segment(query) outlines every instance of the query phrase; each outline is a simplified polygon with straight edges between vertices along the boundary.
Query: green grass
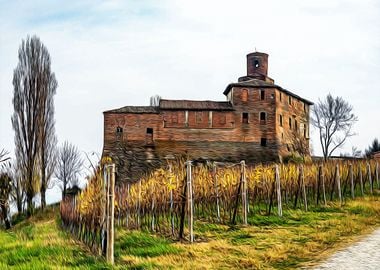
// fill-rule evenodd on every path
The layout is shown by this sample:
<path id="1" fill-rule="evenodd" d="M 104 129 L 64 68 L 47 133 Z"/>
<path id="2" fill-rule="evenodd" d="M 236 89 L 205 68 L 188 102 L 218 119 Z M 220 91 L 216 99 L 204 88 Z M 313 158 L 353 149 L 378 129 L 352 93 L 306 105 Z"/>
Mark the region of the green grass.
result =
<path id="1" fill-rule="evenodd" d="M 284 209 L 284 217 L 278 217 L 274 208 L 271 216 L 257 215 L 249 215 L 248 226 L 230 226 L 199 221 L 195 221 L 195 243 L 178 242 L 145 232 L 126 230 L 122 228 L 116 228 L 115 247 L 115 267 L 110 267 L 103 259 L 93 255 L 84 245 L 76 241 L 67 233 L 60 230 L 57 209 L 51 209 L 42 213 L 38 213 L 31 219 L 22 221 L 20 216 L 18 224 L 8 231 L 0 231 L 0 269 L 293 269 L 311 266 L 337 249 L 343 247 L 361 235 L 368 233 L 380 225 L 380 196 L 372 196 L 346 202 L 341 208 L 337 203 L 331 203 L 326 207 L 310 207 L 311 211 L 305 212 L 301 210 Z"/>
<path id="2" fill-rule="evenodd" d="M 108 269 L 110 268 L 102 259 L 94 257 L 84 246 L 74 241 L 70 236 L 59 229 L 56 220 L 57 211 L 54 209 L 50 209 L 45 212 L 38 214 L 34 217 L 28 220 L 20 221 L 10 231 L 4 231 L 0 230 L 0 269 L 70 269 L 74 268 L 79 269 Z"/>

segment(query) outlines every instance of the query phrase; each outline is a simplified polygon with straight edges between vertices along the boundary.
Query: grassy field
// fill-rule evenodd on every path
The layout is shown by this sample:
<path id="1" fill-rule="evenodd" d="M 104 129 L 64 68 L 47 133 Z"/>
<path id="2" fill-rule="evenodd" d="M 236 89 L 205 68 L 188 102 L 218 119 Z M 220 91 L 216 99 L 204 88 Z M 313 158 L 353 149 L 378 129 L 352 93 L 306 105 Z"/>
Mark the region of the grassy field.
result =
<path id="1" fill-rule="evenodd" d="M 362 235 L 370 232 L 380 225 L 380 196 L 374 196 L 347 202 L 342 208 L 332 204 L 325 208 L 312 209 L 308 213 L 298 210 L 285 210 L 283 219 L 275 216 L 256 216 L 249 220 L 249 226 L 232 227 L 199 222 L 195 223 L 196 233 L 196 243 L 192 244 L 187 243 L 175 242 L 147 233 L 135 231 L 130 232 L 120 228 L 117 229 L 115 252 L 116 269 L 252 269 L 289 269 L 312 265 L 324 258 L 337 249 L 345 246 Z M 0 269 L 104 269 L 111 268 L 100 258 L 95 257 L 82 245 L 74 240 L 66 233 L 60 231 L 58 224 L 57 210 L 50 210 L 31 219 L 18 224 L 9 232 L 0 231 Z"/>

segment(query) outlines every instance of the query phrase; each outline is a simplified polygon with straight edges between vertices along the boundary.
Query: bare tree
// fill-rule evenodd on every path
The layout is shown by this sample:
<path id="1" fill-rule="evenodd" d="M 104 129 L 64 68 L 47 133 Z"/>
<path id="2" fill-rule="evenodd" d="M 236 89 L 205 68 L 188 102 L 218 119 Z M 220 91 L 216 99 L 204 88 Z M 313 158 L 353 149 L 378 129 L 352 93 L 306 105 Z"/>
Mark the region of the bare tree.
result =
<path id="1" fill-rule="evenodd" d="M 4 149 L 1 149 L 0 152 L 0 164 L 10 159 L 9 157 L 6 156 L 10 153 Z"/>
<path id="2" fill-rule="evenodd" d="M 21 178 L 24 182 L 23 186 L 26 190 L 27 208 L 27 215 L 30 216 L 33 211 L 33 198 L 40 188 L 39 180 L 41 179 L 39 166 L 42 162 L 41 153 L 41 149 L 47 145 L 41 145 L 42 140 L 49 138 L 44 133 L 46 129 L 45 121 L 47 121 L 45 114 L 52 113 L 47 107 L 52 105 L 52 99 L 56 89 L 57 85 L 54 73 L 51 72 L 50 65 L 50 56 L 48 51 L 38 37 L 34 36 L 30 39 L 29 35 L 26 40 L 23 40 L 18 53 L 19 63 L 15 69 L 13 78 L 14 94 L 13 100 L 14 112 L 12 118 L 12 123 L 15 134 L 15 151 L 17 166 L 20 170 Z M 45 174 L 44 179 L 47 179 Z"/>
<path id="3" fill-rule="evenodd" d="M 49 187 L 50 181 L 55 169 L 57 152 L 56 154 L 56 147 L 57 141 L 55 133 L 54 106 L 53 99 L 54 92 L 47 93 L 46 103 L 44 107 L 43 105 L 44 111 L 42 117 L 41 123 L 44 123 L 41 129 L 40 142 L 40 164 L 41 180 L 40 184 L 41 204 L 41 208 L 44 209 L 46 205 L 46 191 Z M 51 89 L 56 89 L 56 81 L 52 79 L 51 84 Z"/>
<path id="4" fill-rule="evenodd" d="M 341 97 L 334 97 L 330 94 L 328 94 L 325 100 L 321 100 L 316 104 L 314 105 L 311 123 L 319 130 L 319 137 L 324 158 L 326 160 L 330 157 L 335 150 L 343 145 L 348 138 L 355 135 L 352 131 L 352 127 L 358 119 L 353 113 L 353 107 Z"/>
<path id="5" fill-rule="evenodd" d="M 153 95 L 155 96 L 151 96 L 150 99 L 150 106 L 158 107 L 161 99 L 161 96 L 157 95 Z"/>
<path id="6" fill-rule="evenodd" d="M 80 155 L 79 150 L 75 146 L 71 144 L 66 141 L 63 146 L 59 148 L 57 161 L 55 173 L 55 177 L 57 178 L 60 187 L 62 191 L 62 197 L 66 196 L 66 191 L 68 187 L 71 187 L 78 184 L 78 177 L 81 172 L 83 164 L 83 161 Z"/>

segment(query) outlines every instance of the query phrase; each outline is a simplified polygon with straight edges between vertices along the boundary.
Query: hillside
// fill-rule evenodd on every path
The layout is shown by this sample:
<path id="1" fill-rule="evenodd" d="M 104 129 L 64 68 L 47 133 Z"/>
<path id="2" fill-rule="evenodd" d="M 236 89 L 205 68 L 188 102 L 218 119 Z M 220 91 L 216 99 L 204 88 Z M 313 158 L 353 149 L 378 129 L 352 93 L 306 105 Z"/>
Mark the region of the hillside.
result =
<path id="1" fill-rule="evenodd" d="M 180 269 L 208 269 L 233 268 L 286 269 L 315 264 L 315 262 L 327 256 L 338 248 L 345 246 L 359 236 L 370 232 L 380 224 L 380 199 L 377 195 L 354 201 L 348 201 L 341 209 L 332 203 L 326 208 L 320 208 L 306 213 L 299 210 L 286 210 L 283 218 L 258 216 L 249 222 L 253 226 L 231 227 L 200 222 L 196 224 L 198 231 L 195 244 L 174 242 L 143 232 L 131 232 L 118 228 L 116 237 L 115 256 L 116 264 L 114 269 L 165 269 L 169 268 Z M 112 269 L 103 260 L 91 254 L 85 246 L 76 241 L 68 234 L 59 230 L 59 221 L 57 208 L 53 208 L 30 219 L 21 222 L 8 232 L 0 231 L 0 269 Z"/>

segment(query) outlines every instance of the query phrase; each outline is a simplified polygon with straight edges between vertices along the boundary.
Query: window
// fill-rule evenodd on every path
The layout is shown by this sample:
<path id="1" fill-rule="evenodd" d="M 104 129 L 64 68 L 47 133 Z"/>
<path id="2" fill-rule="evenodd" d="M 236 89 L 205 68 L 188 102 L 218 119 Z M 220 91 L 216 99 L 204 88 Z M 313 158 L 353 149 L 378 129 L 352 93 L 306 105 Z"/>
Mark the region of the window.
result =
<path id="1" fill-rule="evenodd" d="M 280 101 L 282 101 L 282 93 L 280 91 Z"/>
<path id="2" fill-rule="evenodd" d="M 153 128 L 147 128 L 146 131 L 146 144 L 153 144 Z"/>
<path id="3" fill-rule="evenodd" d="M 289 105 L 292 105 L 292 99 L 290 95 L 288 98 L 288 101 Z"/>
<path id="4" fill-rule="evenodd" d="M 119 126 L 116 128 L 116 133 L 118 133 L 119 134 L 123 132 L 123 128 Z"/>
<path id="5" fill-rule="evenodd" d="M 292 120 L 289 116 L 289 128 L 292 129 Z"/>
<path id="6" fill-rule="evenodd" d="M 284 135 L 285 134 L 281 133 L 281 138 L 284 139 Z"/>
<path id="7" fill-rule="evenodd" d="M 266 147 L 267 145 L 267 138 L 261 138 L 261 140 L 260 145 Z"/>
<path id="8" fill-rule="evenodd" d="M 307 131 L 306 124 L 304 127 L 303 134 L 306 139 L 307 136 Z"/>
<path id="9" fill-rule="evenodd" d="M 254 67 L 257 68 L 259 67 L 259 60 L 258 59 L 254 59 Z"/>
<path id="10" fill-rule="evenodd" d="M 247 102 L 248 100 L 248 90 L 246 89 L 242 89 L 241 96 L 242 103 L 243 102 Z"/>
<path id="11" fill-rule="evenodd" d="M 265 124 L 266 120 L 266 113 L 264 112 L 260 112 L 260 124 Z"/>
<path id="12" fill-rule="evenodd" d="M 294 125 L 296 132 L 298 128 L 297 125 L 297 120 L 294 120 Z"/>
<path id="13" fill-rule="evenodd" d="M 196 112 L 196 123 L 202 123 L 202 120 L 203 112 Z"/>
<path id="14" fill-rule="evenodd" d="M 281 115 L 279 115 L 279 123 L 282 128 L 283 125 L 283 116 Z"/>
<path id="15" fill-rule="evenodd" d="M 265 90 L 260 90 L 260 99 L 263 100 L 265 99 Z"/>
<path id="16" fill-rule="evenodd" d="M 242 113 L 242 123 L 248 123 L 248 113 Z"/>

